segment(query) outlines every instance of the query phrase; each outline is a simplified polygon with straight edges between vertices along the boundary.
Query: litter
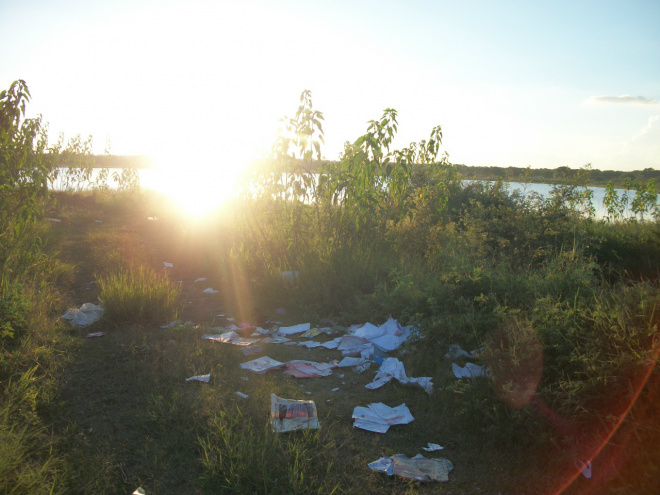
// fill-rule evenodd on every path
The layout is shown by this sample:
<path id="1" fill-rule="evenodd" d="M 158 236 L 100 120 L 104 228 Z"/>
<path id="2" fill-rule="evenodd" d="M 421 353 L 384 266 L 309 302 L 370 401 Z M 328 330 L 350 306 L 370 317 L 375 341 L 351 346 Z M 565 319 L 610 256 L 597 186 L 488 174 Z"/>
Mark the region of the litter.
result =
<path id="1" fill-rule="evenodd" d="M 431 452 L 441 450 L 444 448 L 438 444 L 431 443 L 429 442 L 427 447 L 423 447 L 423 450 Z"/>
<path id="2" fill-rule="evenodd" d="M 355 421 L 353 427 L 360 428 L 369 431 L 380 433 L 386 433 L 391 425 L 407 424 L 413 421 L 414 419 L 405 403 L 393 408 L 381 403 L 373 403 L 366 407 L 355 407 L 352 416 Z"/>
<path id="3" fill-rule="evenodd" d="M 381 351 L 386 352 L 391 352 L 399 348 L 409 337 L 413 329 L 413 326 L 402 327 L 397 321 L 390 317 L 384 324 L 378 327 L 370 323 L 366 323 L 362 325 L 349 327 L 349 334 L 369 341 Z"/>
<path id="4" fill-rule="evenodd" d="M 369 369 L 372 363 L 369 361 L 361 365 L 356 367 L 355 370 L 358 373 L 362 373 L 368 369 Z"/>
<path id="5" fill-rule="evenodd" d="M 468 358 L 473 357 L 484 350 L 484 348 L 475 349 L 475 350 L 468 352 L 462 349 L 460 345 L 454 344 L 450 344 L 448 351 L 444 356 L 445 358 L 452 359 L 456 359 L 463 356 Z"/>
<path id="6" fill-rule="evenodd" d="M 302 335 L 303 338 L 313 338 L 321 334 L 321 333 L 325 333 L 329 335 L 331 334 L 331 329 L 327 327 L 324 327 L 320 328 L 316 327 L 311 329 L 303 334 Z"/>
<path id="7" fill-rule="evenodd" d="M 222 343 L 227 343 L 240 346 L 249 346 L 253 344 L 261 341 L 261 339 L 248 338 L 244 338 L 240 336 L 232 330 L 221 334 L 207 334 L 202 336 L 201 338 L 214 341 Z"/>
<path id="8" fill-rule="evenodd" d="M 101 332 L 99 332 L 91 333 L 86 335 L 87 338 L 103 337 L 107 333 L 99 331 Z"/>
<path id="9" fill-rule="evenodd" d="M 235 394 L 242 398 L 247 399 L 249 396 L 248 395 L 241 392 L 237 391 Z"/>
<path id="10" fill-rule="evenodd" d="M 454 374 L 456 378 L 468 378 L 487 377 L 491 377 L 491 371 L 489 368 L 480 366 L 472 363 L 467 362 L 465 367 L 461 367 L 455 363 L 452 363 L 452 369 Z"/>
<path id="11" fill-rule="evenodd" d="M 338 387 L 333 389 L 332 388 L 332 392 L 335 392 L 341 389 Z"/>
<path id="12" fill-rule="evenodd" d="M 292 340 L 284 337 L 273 336 L 275 337 L 268 336 L 261 340 L 261 343 L 264 344 L 272 343 L 275 344 L 283 344 L 291 341 Z"/>
<path id="13" fill-rule="evenodd" d="M 240 377 L 241 380 L 245 381 L 249 381 L 249 378 L 247 377 Z"/>
<path id="14" fill-rule="evenodd" d="M 285 363 L 286 369 L 283 373 L 299 378 L 310 378 L 314 377 L 327 376 L 331 374 L 333 368 L 337 367 L 337 361 L 333 361 L 329 363 L 319 363 L 311 361 L 297 360 L 293 360 Z"/>
<path id="15" fill-rule="evenodd" d="M 61 317 L 70 321 L 71 324 L 75 326 L 87 326 L 98 321 L 102 316 L 104 311 L 102 307 L 91 303 L 85 303 L 79 308 L 71 308 Z"/>
<path id="16" fill-rule="evenodd" d="M 215 290 L 209 287 L 209 288 L 204 289 L 202 292 L 206 294 L 216 294 L 220 292 L 217 290 Z"/>
<path id="17" fill-rule="evenodd" d="M 339 362 L 338 367 L 348 367 L 364 365 L 367 362 L 365 358 L 359 357 L 361 358 L 353 357 L 345 357 Z"/>
<path id="18" fill-rule="evenodd" d="M 373 381 L 365 386 L 371 390 L 379 388 L 390 381 L 395 377 L 401 384 L 416 384 L 423 388 L 430 395 L 433 391 L 432 377 L 418 377 L 420 378 L 407 377 L 403 363 L 396 358 L 386 358 L 383 362 Z"/>
<path id="19" fill-rule="evenodd" d="M 239 365 L 241 369 L 249 370 L 254 372 L 258 374 L 263 374 L 270 370 L 280 368 L 284 366 L 284 363 L 274 360 L 269 357 L 266 356 L 259 358 Z"/>
<path id="20" fill-rule="evenodd" d="M 159 327 L 162 329 L 167 329 L 174 328 L 180 325 L 180 321 L 176 320 L 168 324 Z"/>
<path id="21" fill-rule="evenodd" d="M 582 474 L 585 478 L 590 479 L 592 476 L 592 465 L 590 461 L 586 461 L 588 462 L 586 464 L 581 461 L 576 461 L 576 466 L 580 469 Z"/>
<path id="22" fill-rule="evenodd" d="M 249 345 L 251 346 L 243 347 L 242 352 L 243 356 L 258 354 L 262 353 L 263 351 L 262 347 L 261 347 L 257 345 Z"/>
<path id="23" fill-rule="evenodd" d="M 163 262 L 163 265 L 168 268 L 173 268 L 173 264 L 168 262 Z"/>
<path id="24" fill-rule="evenodd" d="M 141 487 L 138 487 L 133 493 L 132 495 L 146 495 L 146 491 Z M 150 218 L 151 220 L 151 217 Z"/>
<path id="25" fill-rule="evenodd" d="M 354 355 L 361 354 L 366 350 L 368 355 L 373 354 L 373 344 L 365 339 L 352 335 L 344 335 L 340 340 L 337 349 L 341 351 L 343 355 Z"/>
<path id="26" fill-rule="evenodd" d="M 61 219 L 53 218 L 48 218 L 49 221 L 56 223 L 58 223 L 62 221 Z"/>
<path id="27" fill-rule="evenodd" d="M 195 279 L 194 282 L 195 283 L 201 282 L 207 280 L 207 278 L 205 277 L 202 277 Z"/>
<path id="28" fill-rule="evenodd" d="M 285 308 L 279 308 L 275 310 L 275 313 L 278 314 L 285 314 L 286 312 Z"/>
<path id="29" fill-rule="evenodd" d="M 448 481 L 448 474 L 453 468 L 452 463 L 448 460 L 443 458 L 433 459 L 427 459 L 419 454 L 413 458 L 409 458 L 401 454 L 397 454 L 391 457 L 383 457 L 367 465 L 374 471 L 383 472 L 389 475 L 396 475 L 419 481 Z"/>
<path id="30" fill-rule="evenodd" d="M 279 433 L 299 430 L 304 429 L 316 429 L 320 428 L 315 401 L 295 400 L 289 400 L 280 398 L 271 393 L 271 424 L 274 430 Z"/>
<path id="31" fill-rule="evenodd" d="M 193 376 L 185 380 L 186 382 L 193 381 L 198 381 L 206 383 L 208 383 L 210 379 L 210 372 L 209 374 Z"/>
<path id="32" fill-rule="evenodd" d="M 277 334 L 281 336 L 287 336 L 295 334 L 309 331 L 311 326 L 310 323 L 303 323 L 305 324 L 300 324 L 292 326 L 286 327 L 280 327 Z"/>

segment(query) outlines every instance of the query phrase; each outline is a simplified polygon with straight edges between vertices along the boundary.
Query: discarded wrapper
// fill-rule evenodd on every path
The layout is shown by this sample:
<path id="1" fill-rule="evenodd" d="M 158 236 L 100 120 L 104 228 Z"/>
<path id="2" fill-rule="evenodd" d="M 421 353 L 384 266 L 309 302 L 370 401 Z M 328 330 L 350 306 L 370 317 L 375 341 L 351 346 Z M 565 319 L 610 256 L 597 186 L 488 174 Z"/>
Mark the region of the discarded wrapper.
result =
<path id="1" fill-rule="evenodd" d="M 298 360 L 293 360 L 285 363 L 286 369 L 283 373 L 299 378 L 307 378 L 325 376 L 330 375 L 333 368 L 337 367 L 337 361 L 333 361 L 329 363 L 319 363 L 310 361 Z"/>
<path id="2" fill-rule="evenodd" d="M 373 381 L 365 386 L 371 390 L 379 388 L 390 381 L 394 378 L 403 384 L 416 384 L 423 388 L 430 395 L 433 391 L 432 377 L 407 377 L 403 363 L 396 358 L 386 358 L 383 362 Z"/>
<path id="3" fill-rule="evenodd" d="M 92 338 L 105 336 L 104 335 L 107 333 L 101 331 L 92 333 L 86 335 L 87 338 Z"/>
<path id="4" fill-rule="evenodd" d="M 397 454 L 391 457 L 383 457 L 367 465 L 374 471 L 383 472 L 389 475 L 396 475 L 419 481 L 440 481 L 444 482 L 448 481 L 448 474 L 453 468 L 452 462 L 444 458 L 428 459 L 419 454 L 413 458 L 409 458 L 401 454 Z"/>
<path id="5" fill-rule="evenodd" d="M 215 290 L 209 287 L 209 288 L 204 289 L 202 292 L 206 294 L 216 294 L 220 292 L 217 290 Z"/>
<path id="6" fill-rule="evenodd" d="M 423 450 L 431 452 L 441 450 L 444 448 L 438 444 L 431 443 L 429 442 L 427 446 L 428 447 L 423 447 Z"/>
<path id="7" fill-rule="evenodd" d="M 202 382 L 207 383 L 210 381 L 210 372 L 209 374 L 192 376 L 192 377 L 186 379 L 186 382 L 193 381 L 198 381 Z"/>
<path id="8" fill-rule="evenodd" d="M 360 428 L 369 431 L 380 433 L 386 433 L 391 425 L 407 424 L 415 420 L 405 403 L 393 408 L 381 403 L 373 403 L 366 407 L 355 407 L 352 416 L 355 421 L 353 427 Z"/>
<path id="9" fill-rule="evenodd" d="M 284 363 L 275 360 L 269 357 L 265 356 L 245 363 L 239 364 L 240 368 L 252 371 L 258 374 L 263 374 L 270 370 L 280 368 L 284 366 Z"/>
<path id="10" fill-rule="evenodd" d="M 320 428 L 315 401 L 295 400 L 289 400 L 280 398 L 271 393 L 271 424 L 274 430 L 279 433 L 299 430 L 304 429 L 316 429 Z"/>
<path id="11" fill-rule="evenodd" d="M 235 394 L 242 398 L 247 399 L 249 397 L 248 395 L 243 393 L 239 391 L 238 390 Z"/>
<path id="12" fill-rule="evenodd" d="M 310 323 L 303 323 L 305 324 L 300 324 L 292 326 L 286 327 L 280 327 L 277 334 L 281 336 L 287 336 L 299 333 L 309 332 L 311 327 Z"/>
<path id="13" fill-rule="evenodd" d="M 468 378 L 487 377 L 491 377 L 491 371 L 489 368 L 480 366 L 473 363 L 467 362 L 465 367 L 461 367 L 455 363 L 452 363 L 452 370 L 456 378 Z"/>
<path id="14" fill-rule="evenodd" d="M 73 308 L 68 310 L 62 317 L 63 318 L 70 321 L 71 324 L 75 326 L 87 326 L 101 319 L 104 311 L 102 307 L 91 303 L 85 303 L 79 308 Z"/>
<path id="15" fill-rule="evenodd" d="M 263 348 L 257 345 L 249 345 L 251 346 L 244 347 L 242 350 L 242 354 L 245 356 L 263 353 Z"/>

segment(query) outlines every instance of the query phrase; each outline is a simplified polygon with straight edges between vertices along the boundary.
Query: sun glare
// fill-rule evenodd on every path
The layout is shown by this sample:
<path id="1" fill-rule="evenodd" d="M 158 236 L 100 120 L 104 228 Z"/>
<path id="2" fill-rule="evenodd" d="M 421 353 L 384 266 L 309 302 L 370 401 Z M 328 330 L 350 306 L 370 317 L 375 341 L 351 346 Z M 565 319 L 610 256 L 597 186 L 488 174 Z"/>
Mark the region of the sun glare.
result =
<path id="1" fill-rule="evenodd" d="M 153 182 L 149 186 L 153 189 L 169 196 L 180 209 L 187 214 L 197 217 L 210 213 L 221 208 L 236 197 L 238 176 L 246 164 L 244 160 L 228 156 L 219 157 L 211 152 L 208 156 L 178 156 L 174 154 L 166 156 L 154 157 L 158 168 L 155 172 Z"/>

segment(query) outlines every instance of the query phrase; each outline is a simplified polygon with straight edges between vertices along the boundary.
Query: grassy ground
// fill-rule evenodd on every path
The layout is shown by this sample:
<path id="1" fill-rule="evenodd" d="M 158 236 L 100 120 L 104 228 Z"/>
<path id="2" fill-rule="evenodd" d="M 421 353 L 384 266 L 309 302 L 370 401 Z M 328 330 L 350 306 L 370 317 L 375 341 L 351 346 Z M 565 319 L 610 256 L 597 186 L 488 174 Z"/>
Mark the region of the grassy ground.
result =
<path id="1" fill-rule="evenodd" d="M 49 429 L 60 464 L 61 486 L 67 494 L 130 493 L 140 485 L 150 494 L 204 493 L 553 493 L 578 472 L 566 444 L 549 445 L 543 452 L 529 447 L 536 444 L 528 435 L 548 429 L 543 416 L 535 417 L 526 431 L 511 431 L 511 441 L 501 442 L 502 432 L 489 434 L 489 420 L 499 412 L 482 408 L 469 398 L 493 393 L 489 382 L 458 383 L 451 373 L 451 361 L 436 355 L 445 372 L 433 377 L 437 392 L 429 396 L 420 388 L 391 383 L 373 392 L 363 387 L 373 379 L 375 366 L 360 375 L 350 368 L 336 369 L 330 377 L 298 380 L 275 370 L 261 376 L 239 369 L 239 363 L 252 359 L 242 356 L 240 347 L 200 339 L 211 328 L 228 323 L 218 315 L 237 316 L 241 309 L 229 307 L 224 296 L 232 288 L 203 240 L 212 237 L 203 226 L 182 219 L 162 205 L 81 196 L 73 200 L 64 197 L 49 215 L 63 220 L 53 226 L 63 261 L 77 266 L 71 284 L 71 306 L 98 300 L 98 275 L 141 265 L 164 274 L 181 287 L 179 320 L 193 323 L 169 329 L 158 328 L 167 321 L 138 325 L 101 322 L 82 329 L 61 326 L 66 357 L 53 379 L 53 397 L 40 411 Z M 416 483 L 371 472 L 366 465 L 384 455 L 399 454 L 447 458 L 455 465 L 447 483 Z M 317 404 L 321 430 L 277 435 L 270 430 L 268 418 L 271 393 L 290 399 L 312 399 Z M 416 419 L 411 424 L 392 427 L 384 436 L 352 428 L 352 408 L 375 402 L 395 406 L 405 402 Z M 595 478 L 589 481 L 579 474 L 564 493 L 606 493 L 625 493 L 626 482 L 639 474 L 632 462 L 616 464 L 594 463 Z M 613 438 L 609 448 L 619 448 L 623 457 L 636 448 L 646 452 L 660 435 L 648 418 L 655 410 L 640 406 L 637 417 L 646 424 L 644 432 L 629 430 Z M 263 354 L 281 361 L 300 359 L 323 361 L 342 358 L 339 352 L 266 343 Z M 259 308 L 258 313 L 283 318 L 287 324 L 301 323 L 295 315 L 276 316 L 274 308 Z M 445 446 L 443 452 L 427 454 L 422 449 L 428 441 Z M 210 384 L 184 381 L 189 376 L 211 373 Z M 656 382 L 644 392 L 647 404 L 658 398 Z M 412 352 L 395 354 L 412 370 Z M 102 338 L 84 338 L 89 332 L 106 331 Z M 203 294 L 206 286 L 222 290 L 219 294 Z M 205 282 L 193 282 L 197 277 L 208 277 Z M 166 269 L 164 260 L 175 266 Z M 249 395 L 245 400 L 236 391 Z"/>

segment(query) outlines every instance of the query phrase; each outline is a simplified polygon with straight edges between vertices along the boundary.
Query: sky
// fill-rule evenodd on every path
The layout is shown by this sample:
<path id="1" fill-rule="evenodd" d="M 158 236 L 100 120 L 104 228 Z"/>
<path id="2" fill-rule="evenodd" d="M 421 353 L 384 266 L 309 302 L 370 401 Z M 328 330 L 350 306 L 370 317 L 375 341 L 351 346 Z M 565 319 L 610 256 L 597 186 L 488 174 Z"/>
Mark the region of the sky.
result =
<path id="1" fill-rule="evenodd" d="M 314 108 L 324 113 L 325 159 L 338 159 L 346 141 L 353 141 L 366 132 L 369 120 L 379 118 L 387 107 L 397 109 L 399 128 L 394 148 L 427 138 L 435 125 L 443 126 L 443 151 L 452 163 L 483 166 L 549 168 L 591 166 L 603 170 L 660 169 L 660 3 L 656 0 L 453 1 L 437 0 L 339 0 L 320 2 L 309 0 L 194 0 L 174 2 L 163 0 L 0 0 L 0 89 L 7 89 L 14 79 L 25 79 L 32 94 L 28 116 L 42 115 L 52 137 L 93 136 L 95 153 L 148 154 L 171 167 L 186 167 L 190 163 L 204 163 L 206 167 L 233 167 L 269 151 L 281 118 L 295 114 L 302 91 L 311 90 Z"/>

